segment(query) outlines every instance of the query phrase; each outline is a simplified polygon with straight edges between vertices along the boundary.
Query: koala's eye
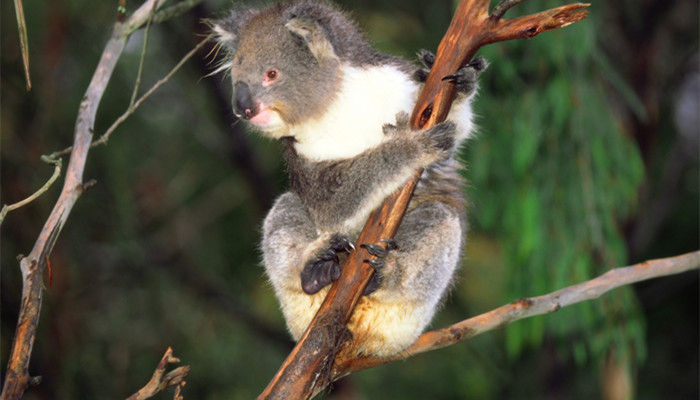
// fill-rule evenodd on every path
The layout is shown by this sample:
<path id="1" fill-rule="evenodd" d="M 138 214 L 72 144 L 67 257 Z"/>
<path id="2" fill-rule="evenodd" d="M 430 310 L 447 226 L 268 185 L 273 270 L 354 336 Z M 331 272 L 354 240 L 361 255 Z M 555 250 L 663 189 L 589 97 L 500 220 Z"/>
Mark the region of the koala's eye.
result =
<path id="1" fill-rule="evenodd" d="M 263 83 L 269 84 L 275 81 L 279 78 L 280 74 L 279 70 L 275 68 L 269 68 L 265 73 L 263 79 Z"/>

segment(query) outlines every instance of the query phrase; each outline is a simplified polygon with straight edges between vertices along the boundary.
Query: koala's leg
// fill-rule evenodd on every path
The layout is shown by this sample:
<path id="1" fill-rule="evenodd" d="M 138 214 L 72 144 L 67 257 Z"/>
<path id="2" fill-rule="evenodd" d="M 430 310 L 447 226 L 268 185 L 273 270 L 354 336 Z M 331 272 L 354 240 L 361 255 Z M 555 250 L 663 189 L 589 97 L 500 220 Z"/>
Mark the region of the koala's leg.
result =
<path id="1" fill-rule="evenodd" d="M 263 239 L 262 246 L 264 262 L 267 273 L 276 290 L 281 289 L 294 289 L 300 292 L 299 275 L 309 255 L 314 250 L 308 248 L 319 238 L 315 228 L 299 198 L 295 193 L 287 192 L 278 198 L 266 217 L 263 226 Z"/>
<path id="2" fill-rule="evenodd" d="M 346 238 L 340 235 L 319 235 L 315 225 L 304 208 L 299 197 L 291 192 L 287 192 L 278 199 L 266 217 L 263 230 L 263 245 L 264 263 L 269 277 L 278 293 L 282 290 L 297 291 L 302 290 L 307 294 L 314 294 L 340 276 L 340 261 L 337 253 L 348 252 L 354 247 Z"/>
<path id="3" fill-rule="evenodd" d="M 373 295 L 387 302 L 404 301 L 424 306 L 428 322 L 450 282 L 459 263 L 464 237 L 462 217 L 457 209 L 439 202 L 425 202 L 406 214 L 394 239 L 397 249 L 388 251 L 377 271 L 381 278 L 380 286 Z"/>
<path id="4" fill-rule="evenodd" d="M 381 356 L 394 354 L 405 349 L 415 341 L 432 319 L 459 263 L 464 234 L 461 213 L 458 209 L 436 201 L 423 203 L 406 214 L 394 239 L 398 248 L 389 251 L 383 258 L 384 262 L 375 275 L 381 275 L 381 283 L 376 291 L 362 298 L 348 326 L 353 333 L 358 347 L 354 352 Z"/>
<path id="5" fill-rule="evenodd" d="M 302 272 L 309 261 L 327 252 L 332 235 L 319 234 L 315 226 L 298 196 L 291 191 L 279 197 L 264 220 L 262 246 L 264 263 L 267 274 L 278 298 L 290 332 L 295 339 L 299 338 L 310 322 L 325 297 L 323 292 L 310 296 L 303 288 Z M 315 278 L 332 275 L 332 270 L 317 268 L 311 276 Z"/>

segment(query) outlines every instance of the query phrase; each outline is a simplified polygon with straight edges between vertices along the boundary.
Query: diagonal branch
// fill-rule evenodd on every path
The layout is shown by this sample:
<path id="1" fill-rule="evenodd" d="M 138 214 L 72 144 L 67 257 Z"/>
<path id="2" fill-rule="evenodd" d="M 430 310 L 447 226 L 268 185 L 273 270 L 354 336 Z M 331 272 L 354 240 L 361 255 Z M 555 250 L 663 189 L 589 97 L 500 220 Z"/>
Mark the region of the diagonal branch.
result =
<path id="1" fill-rule="evenodd" d="M 504 0 L 496 9 L 498 13 L 491 17 L 488 12 L 489 0 L 461 0 L 449 28 L 438 48 L 436 59 L 415 107 L 410 121 L 413 128 L 428 128 L 445 119 L 455 95 L 455 87 L 441 78 L 455 72 L 470 60 L 480 47 L 487 44 L 517 38 L 528 38 L 544 31 L 568 25 L 586 17 L 586 11 L 579 11 L 588 4 L 574 4 L 511 20 L 500 19 L 506 10 L 523 0 Z M 357 250 L 351 253 L 342 268 L 341 277 L 332 286 L 312 322 L 259 398 L 266 399 L 307 398 L 326 387 L 330 383 L 331 370 L 335 357 L 334 352 L 345 339 L 345 325 L 374 272 L 372 268 L 363 261 L 372 258 L 364 249 L 357 245 Z M 358 238 L 357 243 L 379 243 L 381 239 L 394 237 L 415 187 L 423 171 L 416 171 L 412 179 L 401 189 L 389 197 L 380 208 L 371 215 Z"/>

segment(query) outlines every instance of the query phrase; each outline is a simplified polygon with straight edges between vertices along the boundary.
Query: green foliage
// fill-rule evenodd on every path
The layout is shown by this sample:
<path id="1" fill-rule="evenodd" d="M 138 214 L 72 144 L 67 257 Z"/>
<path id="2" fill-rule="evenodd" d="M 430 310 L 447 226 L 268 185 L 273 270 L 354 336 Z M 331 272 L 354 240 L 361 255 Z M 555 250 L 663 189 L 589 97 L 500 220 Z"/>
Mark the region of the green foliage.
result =
<path id="1" fill-rule="evenodd" d="M 620 77 L 610 73 L 601 77 L 598 64 L 610 65 L 595 47 L 594 23 L 586 21 L 526 42 L 512 42 L 484 49 L 482 54 L 493 63 L 484 75 L 485 80 L 476 106 L 482 134 L 468 148 L 465 158 L 469 160 L 470 196 L 479 209 L 472 217 L 480 228 L 498 235 L 502 240 L 510 273 L 509 290 L 504 301 L 547 293 L 591 278 L 613 267 L 627 265 L 626 251 L 620 225 L 635 209 L 636 196 L 644 175 L 644 166 L 636 146 L 621 129 L 622 123 L 610 111 L 615 105 L 610 102 L 604 84 L 611 81 L 618 87 L 627 87 Z M 644 336 L 643 324 L 639 319 L 639 307 L 630 288 L 615 291 L 599 300 L 576 305 L 551 316 L 535 318 L 513 324 L 506 329 L 506 349 L 511 358 L 519 356 L 527 345 L 540 346 L 548 334 L 558 337 L 563 351 L 571 354 L 577 362 L 583 363 L 592 358 L 599 364 L 612 349 L 634 349 L 638 361 L 643 360 Z M 628 107 L 638 108 L 640 101 L 627 90 Z M 527 2 L 534 10 L 544 6 L 539 2 Z"/>

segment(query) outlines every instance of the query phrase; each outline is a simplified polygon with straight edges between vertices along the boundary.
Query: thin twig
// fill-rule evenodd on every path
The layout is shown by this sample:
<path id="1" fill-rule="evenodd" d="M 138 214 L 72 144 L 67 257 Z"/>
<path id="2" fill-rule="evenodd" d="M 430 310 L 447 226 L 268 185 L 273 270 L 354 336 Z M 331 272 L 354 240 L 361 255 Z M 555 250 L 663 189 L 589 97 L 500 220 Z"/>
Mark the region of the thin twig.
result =
<path id="1" fill-rule="evenodd" d="M 43 155 L 41 158 L 44 162 L 55 165 L 54 172 L 47 182 L 43 186 L 30 196 L 23 200 L 10 205 L 4 205 L 0 213 L 0 225 L 2 225 L 4 219 L 9 212 L 17 209 L 35 200 L 48 190 L 59 177 L 61 173 L 62 163 L 62 159 L 53 159 Z"/>
<path id="2" fill-rule="evenodd" d="M 110 137 L 117 127 L 132 115 L 140 105 L 175 74 L 191 57 L 195 55 L 202 46 L 212 39 L 214 35 L 213 34 L 208 36 L 199 43 L 178 62 L 164 77 L 159 80 L 137 100 L 134 102 L 132 107 L 127 108 L 122 115 L 118 117 L 106 131 L 98 139 L 91 143 L 90 148 L 105 144 L 106 144 Z M 59 157 L 67 155 L 72 151 L 72 147 L 65 148 L 67 149 L 52 153 L 49 157 Z"/>
<path id="3" fill-rule="evenodd" d="M 498 19 L 502 18 L 506 11 L 525 0 L 502 0 L 493 8 L 490 14 L 493 18 Z"/>
<path id="4" fill-rule="evenodd" d="M 159 10 L 154 17 L 153 23 L 160 23 L 180 15 L 194 7 L 196 5 L 202 2 L 204 0 L 183 0 L 172 6 Z"/>
<path id="5" fill-rule="evenodd" d="M 189 52 L 173 67 L 169 73 L 159 80 L 130 107 L 119 117 L 112 124 L 98 140 L 94 141 L 90 146 L 93 147 L 107 143 L 111 135 L 121 123 L 134 113 L 139 106 L 159 88 L 171 78 L 185 63 L 188 60 L 207 42 L 213 38 L 213 35 L 209 35 L 199 43 Z"/>
<path id="6" fill-rule="evenodd" d="M 152 21 L 155 14 L 156 7 L 156 3 L 154 2 L 152 7 L 151 12 L 147 21 L 144 33 L 144 41 L 143 45 L 137 73 L 137 77 L 134 86 L 128 109 L 132 109 L 140 86 L 143 72 L 149 39 L 150 30 Z"/>

